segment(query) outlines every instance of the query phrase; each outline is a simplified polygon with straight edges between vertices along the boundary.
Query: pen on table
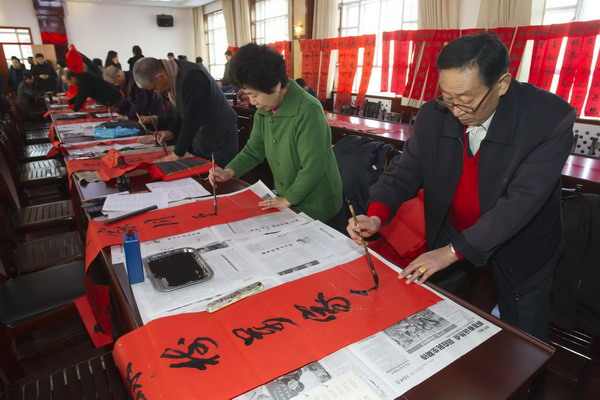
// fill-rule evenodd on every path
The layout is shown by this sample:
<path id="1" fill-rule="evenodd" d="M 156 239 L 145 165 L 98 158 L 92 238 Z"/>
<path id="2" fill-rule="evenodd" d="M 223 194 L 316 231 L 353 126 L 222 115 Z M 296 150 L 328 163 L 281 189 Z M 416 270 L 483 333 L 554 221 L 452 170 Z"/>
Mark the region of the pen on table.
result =
<path id="1" fill-rule="evenodd" d="M 107 220 L 104 221 L 104 225 L 109 225 L 137 215 L 150 211 L 157 209 L 158 207 L 157 205 L 153 205 L 145 208 L 134 211 L 111 219 Z"/>
<path id="2" fill-rule="evenodd" d="M 214 212 L 215 216 L 217 213 L 217 206 L 216 187 L 216 181 L 214 181 L 213 186 L 213 196 Z M 212 153 L 212 168 L 213 176 L 215 171 L 215 166 L 214 153 Z"/>

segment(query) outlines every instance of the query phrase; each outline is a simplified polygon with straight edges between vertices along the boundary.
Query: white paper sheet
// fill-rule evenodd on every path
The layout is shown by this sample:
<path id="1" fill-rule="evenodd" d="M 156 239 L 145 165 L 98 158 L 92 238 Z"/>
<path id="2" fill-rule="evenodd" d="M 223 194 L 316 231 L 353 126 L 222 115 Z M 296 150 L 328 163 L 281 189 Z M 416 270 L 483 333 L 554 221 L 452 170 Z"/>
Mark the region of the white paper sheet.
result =
<path id="1" fill-rule="evenodd" d="M 120 211 L 134 211 L 148 207 L 156 204 L 159 209 L 168 207 L 168 193 L 164 192 L 153 193 L 120 194 L 107 196 L 101 212 Z"/>
<path id="2" fill-rule="evenodd" d="M 146 184 L 147 188 L 152 192 L 166 192 L 168 195 L 168 201 L 171 203 L 183 200 L 194 200 L 202 197 L 211 195 L 211 193 L 195 180 L 189 177 L 187 178 L 171 181 L 167 181 L 155 182 Z"/>

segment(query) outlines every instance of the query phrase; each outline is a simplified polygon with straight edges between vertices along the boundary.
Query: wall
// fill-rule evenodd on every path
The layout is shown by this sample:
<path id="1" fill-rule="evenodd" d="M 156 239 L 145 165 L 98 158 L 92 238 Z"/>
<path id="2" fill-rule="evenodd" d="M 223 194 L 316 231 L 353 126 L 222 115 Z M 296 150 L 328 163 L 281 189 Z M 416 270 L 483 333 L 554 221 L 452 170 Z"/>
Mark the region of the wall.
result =
<path id="1" fill-rule="evenodd" d="M 32 39 L 34 44 L 41 44 L 41 37 L 38 22 L 34 12 L 33 3 L 31 0 L 0 0 L 0 26 L 23 27 L 28 27 L 31 29 Z"/>
<path id="2" fill-rule="evenodd" d="M 142 49 L 144 55 L 165 59 L 168 52 L 172 52 L 176 55 L 183 54 L 193 61 L 195 57 L 192 13 L 192 9 L 87 3 L 64 2 L 65 12 L 65 24 L 70 43 L 74 43 L 79 50 L 90 58 L 100 58 L 104 61 L 108 50 L 115 50 L 119 55 L 119 59 L 124 69 L 128 69 L 126 62 L 128 58 L 132 56 L 131 49 L 133 45 L 139 45 Z M 156 20 L 156 14 L 168 14 L 174 16 L 174 27 L 157 27 Z M 26 2 L 31 0 L 18 0 Z"/>

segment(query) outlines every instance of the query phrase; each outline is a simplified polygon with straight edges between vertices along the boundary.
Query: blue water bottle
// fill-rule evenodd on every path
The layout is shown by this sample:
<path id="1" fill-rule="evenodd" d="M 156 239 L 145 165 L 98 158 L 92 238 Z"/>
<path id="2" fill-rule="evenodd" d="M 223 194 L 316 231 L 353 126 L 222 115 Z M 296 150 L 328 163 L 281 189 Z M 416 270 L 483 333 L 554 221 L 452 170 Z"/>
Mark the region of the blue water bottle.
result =
<path id="1" fill-rule="evenodd" d="M 125 256 L 125 262 L 128 274 L 129 282 L 131 284 L 139 283 L 144 281 L 144 276 L 143 272 L 140 245 L 137 232 L 129 229 L 123 236 L 123 244 Z"/>

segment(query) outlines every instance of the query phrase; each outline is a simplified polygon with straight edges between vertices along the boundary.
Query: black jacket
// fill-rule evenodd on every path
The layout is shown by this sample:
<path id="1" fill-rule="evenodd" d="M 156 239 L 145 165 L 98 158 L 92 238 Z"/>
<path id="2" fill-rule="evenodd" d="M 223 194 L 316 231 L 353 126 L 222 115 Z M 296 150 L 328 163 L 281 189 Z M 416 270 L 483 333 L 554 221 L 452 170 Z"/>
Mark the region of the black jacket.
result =
<path id="1" fill-rule="evenodd" d="M 482 266 L 493 260 L 498 264 L 515 290 L 522 295 L 553 272 L 554 266 L 547 264 L 548 259 L 561 247 L 560 201 L 561 197 L 561 172 L 573 142 L 572 128 L 576 114 L 572 107 L 560 97 L 527 84 L 513 80 L 506 94 L 502 96 L 485 138 L 481 144 L 479 159 L 479 192 L 481 216 L 473 226 L 458 234 L 452 242 L 455 249 L 474 265 Z M 413 197 L 422 186 L 424 194 L 427 246 L 431 249 L 447 215 L 462 169 L 463 137 L 465 127 L 448 110 L 431 101 L 423 106 L 418 115 L 414 133 L 404 147 L 403 155 L 394 159 L 389 170 L 370 191 L 371 200 L 384 202 L 394 214 L 403 202 Z"/>
<path id="2" fill-rule="evenodd" d="M 177 79 L 176 103 L 177 117 L 168 129 L 177 135 L 177 142 L 173 152 L 179 156 L 183 156 L 187 150 L 198 156 L 209 159 L 214 152 L 217 164 L 225 166 L 237 154 L 238 144 L 236 123 L 237 116 L 225 98 L 220 87 L 205 68 L 189 61 L 177 60 L 179 68 Z"/>
<path id="3" fill-rule="evenodd" d="M 93 75 L 86 72 L 78 73 L 78 91 L 76 96 L 69 100 L 69 104 L 74 104 L 74 112 L 78 111 L 83 105 L 87 98 L 89 97 L 100 103 L 110 107 L 115 107 L 119 105 L 122 100 L 122 96 L 119 90 L 113 85 Z"/>

